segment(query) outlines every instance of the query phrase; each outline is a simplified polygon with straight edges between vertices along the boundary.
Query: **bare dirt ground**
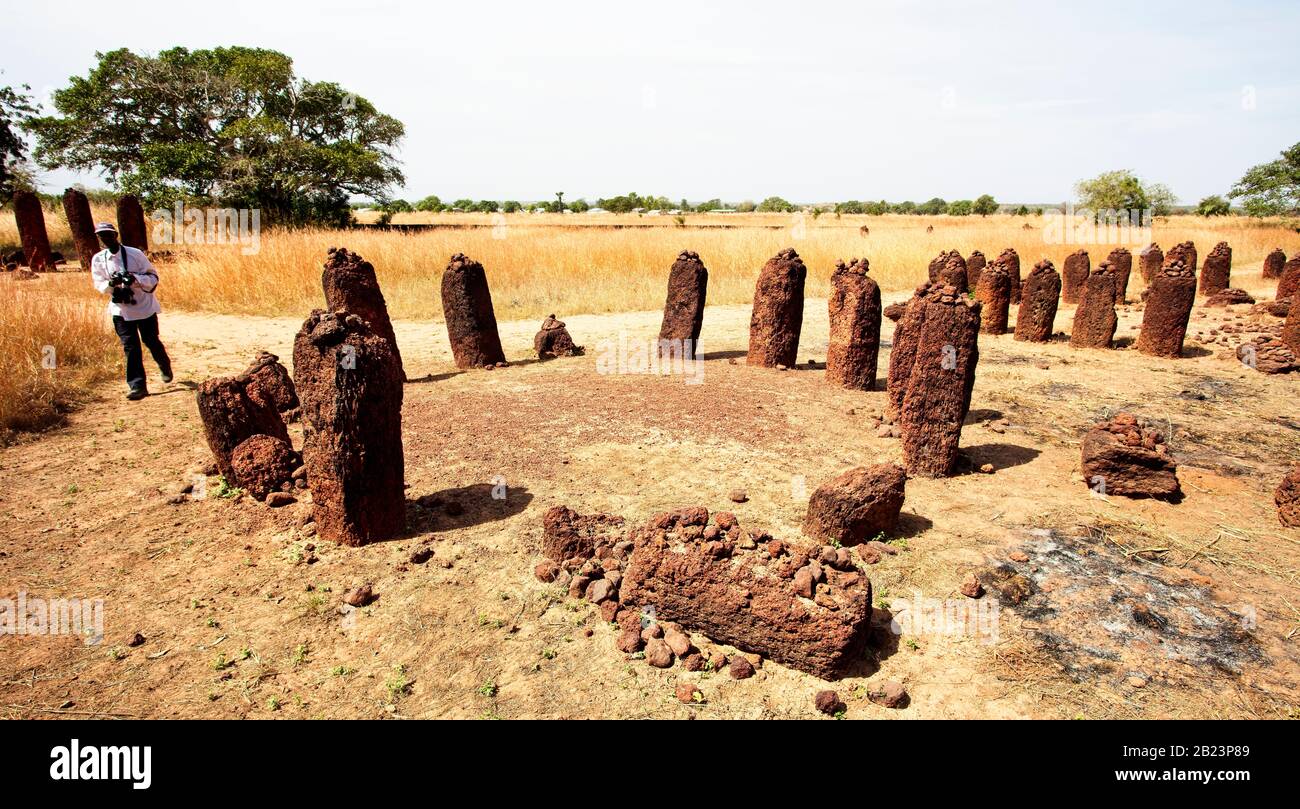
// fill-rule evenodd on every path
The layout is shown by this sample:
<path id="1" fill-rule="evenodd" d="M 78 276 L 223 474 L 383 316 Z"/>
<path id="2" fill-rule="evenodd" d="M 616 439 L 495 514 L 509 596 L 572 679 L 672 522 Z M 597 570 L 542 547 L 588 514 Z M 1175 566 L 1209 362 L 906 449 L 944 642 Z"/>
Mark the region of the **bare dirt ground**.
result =
<path id="1" fill-rule="evenodd" d="M 0 451 L 0 596 L 105 598 L 105 639 L 95 647 L 72 637 L 4 637 L 0 643 L 0 716 L 589 718 L 594 717 L 814 717 L 813 696 L 826 683 L 766 660 L 755 679 L 655 668 L 619 653 L 597 610 L 533 578 L 544 510 L 557 504 L 644 520 L 659 510 L 696 504 L 737 513 L 740 523 L 794 538 L 812 488 L 846 467 L 901 458 L 898 440 L 879 437 L 871 419 L 884 409 L 884 391 L 850 392 L 826 385 L 824 369 L 764 370 L 745 366 L 749 306 L 724 306 L 706 311 L 702 385 L 679 377 L 597 373 L 601 342 L 654 337 L 660 313 L 562 317 L 588 355 L 491 371 L 456 371 L 440 322 L 395 323 L 408 375 L 404 419 L 410 533 L 407 537 L 354 550 L 318 540 L 304 522 L 309 502 L 272 510 L 248 498 L 219 498 L 214 477 L 204 499 L 175 495 L 209 459 L 191 388 L 207 376 L 239 372 L 262 347 L 289 361 L 298 320 L 164 313 L 162 333 L 177 363 L 179 380 L 141 403 L 127 403 L 112 384 L 64 430 Z M 1119 351 L 1073 351 L 1064 342 L 1030 345 L 984 335 L 971 415 L 961 440 L 974 468 L 991 462 L 996 472 L 910 482 L 894 554 L 870 568 L 881 624 L 920 597 L 961 600 L 957 586 L 970 571 L 1018 573 L 1031 583 L 1028 597 L 1000 608 L 996 639 L 912 628 L 896 638 L 886 631 L 858 672 L 832 686 L 848 704 L 847 718 L 1080 717 L 1295 717 L 1300 702 L 1299 532 L 1279 527 L 1271 491 L 1300 454 L 1300 374 L 1270 377 L 1239 365 L 1224 346 L 1191 342 L 1187 358 L 1171 362 Z M 1121 408 L 1165 424 L 1186 495 L 1180 503 L 1093 497 L 1079 474 L 1079 441 L 1088 425 Z M 825 300 L 809 300 L 800 359 L 825 360 L 827 329 Z M 891 711 L 864 698 L 871 684 L 887 679 L 905 684 L 911 704 Z M 501 324 L 508 357 L 525 359 L 537 322 Z M 338 611 L 344 591 L 368 581 L 379 598 L 347 616 Z M 1197 306 L 1192 336 L 1240 316 L 1249 307 L 1210 311 Z M 414 499 L 435 493 L 464 507 L 460 515 L 421 508 Z M 697 682 L 705 704 L 682 706 L 673 695 L 680 679 Z M 1133 339 L 1141 312 L 1122 311 L 1119 337 Z M 422 565 L 409 561 L 413 549 L 428 544 L 434 556 Z M 1058 314 L 1057 329 L 1069 331 L 1072 306 Z M 507 483 L 506 500 L 490 496 L 499 477 Z M 749 493 L 743 505 L 727 499 L 734 488 Z"/>

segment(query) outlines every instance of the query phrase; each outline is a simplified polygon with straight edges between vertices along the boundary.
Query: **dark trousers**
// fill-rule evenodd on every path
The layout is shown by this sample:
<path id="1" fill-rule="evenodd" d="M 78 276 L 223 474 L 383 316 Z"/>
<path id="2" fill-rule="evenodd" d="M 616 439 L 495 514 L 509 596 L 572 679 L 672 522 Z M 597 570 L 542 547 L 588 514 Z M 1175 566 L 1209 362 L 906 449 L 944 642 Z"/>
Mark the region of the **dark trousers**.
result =
<path id="1" fill-rule="evenodd" d="M 158 319 L 156 314 L 140 320 L 126 320 L 119 316 L 114 316 L 112 320 L 125 354 L 127 383 L 132 391 L 146 388 L 146 382 L 141 343 L 148 347 L 153 358 L 163 375 L 171 375 L 171 364 L 165 348 L 158 336 Z"/>

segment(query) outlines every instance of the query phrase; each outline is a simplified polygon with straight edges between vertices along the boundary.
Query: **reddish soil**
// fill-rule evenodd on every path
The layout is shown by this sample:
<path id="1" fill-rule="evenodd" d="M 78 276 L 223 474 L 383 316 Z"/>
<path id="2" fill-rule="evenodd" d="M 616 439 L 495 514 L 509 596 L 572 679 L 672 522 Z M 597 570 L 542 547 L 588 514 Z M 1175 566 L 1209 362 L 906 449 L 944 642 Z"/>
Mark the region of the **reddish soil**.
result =
<path id="1" fill-rule="evenodd" d="M 1132 351 L 1141 306 L 1120 306 L 1116 351 L 1073 351 L 1061 336 L 1041 345 L 981 334 L 978 372 L 956 477 L 908 480 L 901 519 L 870 575 L 877 629 L 859 667 L 834 685 L 766 659 L 753 666 L 732 654 L 732 673 L 654 668 L 617 650 L 618 634 L 596 607 L 538 579 L 543 513 L 554 505 L 624 516 L 633 526 L 662 511 L 690 504 L 735 512 L 741 524 L 797 538 L 812 490 L 849 467 L 901 461 L 900 441 L 877 433 L 887 394 L 832 386 L 821 367 L 829 337 L 825 300 L 807 302 L 798 366 L 784 372 L 745 364 L 749 306 L 708 307 L 702 384 L 680 376 L 599 374 L 601 354 L 622 335 L 650 344 L 663 312 L 565 317 L 586 356 L 457 371 L 441 322 L 395 322 L 409 379 L 403 391 L 407 532 L 396 539 L 354 549 L 314 536 L 309 492 L 281 509 L 221 492 L 216 478 L 201 478 L 207 497 L 181 492 L 210 461 L 193 389 L 209 376 L 238 374 L 263 348 L 287 359 L 301 320 L 164 313 L 161 324 L 180 378 L 137 404 L 111 384 L 63 430 L 0 450 L 0 596 L 104 598 L 105 639 L 96 646 L 72 637 L 0 636 L 0 716 L 211 717 L 817 717 L 814 695 L 833 687 L 849 718 L 1040 717 L 1294 717 L 1300 708 L 1298 530 L 1280 524 L 1272 494 L 1300 455 L 1300 423 L 1294 406 L 1300 374 L 1267 375 L 1242 366 L 1232 354 L 1236 344 L 1282 321 L 1238 307 L 1194 311 L 1183 359 L 1163 359 Z M 1182 502 L 1095 496 L 1080 475 L 1080 442 L 1088 427 L 1122 410 L 1162 426 L 1184 491 Z M 996 638 L 928 631 L 916 618 L 918 596 L 999 609 Z M 527 357 L 537 322 L 501 323 L 507 357 Z M 1254 269 L 1233 276 L 1263 300 L 1269 291 Z M 959 592 L 972 573 L 989 593 L 974 601 Z M 895 709 L 871 700 L 906 688 Z M 882 337 L 883 370 L 895 327 L 887 322 Z M 689 704 L 678 699 L 682 684 L 694 684 Z M 301 424 L 289 431 L 300 450 Z"/>

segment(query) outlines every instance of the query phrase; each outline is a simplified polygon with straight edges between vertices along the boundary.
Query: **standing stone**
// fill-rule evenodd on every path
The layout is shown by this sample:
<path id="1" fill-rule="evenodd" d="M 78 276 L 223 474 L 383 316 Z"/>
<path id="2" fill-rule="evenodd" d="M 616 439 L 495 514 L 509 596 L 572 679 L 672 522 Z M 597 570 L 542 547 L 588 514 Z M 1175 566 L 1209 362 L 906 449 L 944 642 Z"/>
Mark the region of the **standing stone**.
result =
<path id="1" fill-rule="evenodd" d="M 1197 263 L 1197 252 L 1194 243 L 1190 241 L 1177 244 L 1166 253 L 1163 266 L 1167 266 L 1175 260 L 1180 260 L 1195 274 Z"/>
<path id="2" fill-rule="evenodd" d="M 322 274 L 322 284 L 328 311 L 336 312 L 345 311 L 360 318 L 368 323 L 372 331 L 390 342 L 400 366 L 401 357 L 383 294 L 380 288 L 373 265 L 345 248 L 330 248 Z"/>
<path id="3" fill-rule="evenodd" d="M 53 267 L 51 260 L 51 250 L 45 225 L 42 206 L 39 197 L 34 193 L 24 190 L 17 190 L 13 196 L 12 203 L 25 263 L 32 272 L 42 272 Z"/>
<path id="4" fill-rule="evenodd" d="M 289 443 L 290 439 L 284 423 L 274 404 L 261 397 L 254 398 L 248 392 L 249 378 L 243 375 L 236 377 L 226 377 L 209 379 L 200 384 L 195 398 L 208 445 L 213 454 L 219 472 L 233 486 L 241 485 L 232 465 L 232 454 L 237 446 L 254 435 L 266 435 Z"/>
<path id="5" fill-rule="evenodd" d="M 981 333 L 993 335 L 1000 335 L 1006 333 L 1007 329 L 1011 292 L 1011 279 L 1004 262 L 999 260 L 984 269 L 980 276 L 979 285 L 975 292 L 977 300 L 982 304 Z"/>
<path id="6" fill-rule="evenodd" d="M 968 291 L 967 263 L 955 249 L 941 253 L 930 262 L 928 273 L 930 282 L 953 286 L 962 292 Z"/>
<path id="7" fill-rule="evenodd" d="M 1104 262 L 1087 278 L 1082 300 L 1076 311 L 1069 344 L 1076 348 L 1111 348 L 1118 322 L 1115 307 L 1118 292 L 1116 275 L 1108 263 Z"/>
<path id="8" fill-rule="evenodd" d="M 925 285 L 917 294 L 908 311 L 916 309 L 914 360 L 905 381 L 906 385 L 899 413 L 905 466 L 909 475 L 935 477 L 949 475 L 956 465 L 962 425 L 969 408 L 978 357 L 978 335 L 980 327 L 981 304 L 963 295 L 951 286 Z"/>
<path id="9" fill-rule="evenodd" d="M 1295 356 L 1300 357 L 1300 295 L 1293 295 L 1290 300 L 1291 301 L 1288 314 L 1283 326 L 1281 337 L 1282 342 L 1289 347 Z"/>
<path id="10" fill-rule="evenodd" d="M 708 271 L 694 251 L 682 251 L 670 270 L 667 294 L 659 337 L 661 347 L 667 340 L 673 348 L 682 349 L 689 345 L 689 356 L 695 356 L 698 352 L 698 344 L 705 308 L 708 277 Z"/>
<path id="11" fill-rule="evenodd" d="M 542 360 L 551 359 L 563 356 L 581 356 L 584 352 L 584 348 L 575 344 L 564 323 L 556 319 L 554 314 L 550 314 L 543 322 L 534 339 L 534 351 L 538 358 Z"/>
<path id="12" fill-rule="evenodd" d="M 1006 248 L 995 261 L 1003 264 L 1011 280 L 1011 303 L 1018 304 L 1021 299 L 1021 283 L 1020 260 L 1018 255 L 1014 248 Z"/>
<path id="13" fill-rule="evenodd" d="M 1300 293 L 1300 253 L 1296 253 L 1285 263 L 1281 272 L 1275 294 L 1275 299 L 1293 298 Z"/>
<path id="14" fill-rule="evenodd" d="M 1274 493 L 1274 500 L 1279 521 L 1285 527 L 1300 528 L 1300 465 L 1296 465 L 1283 478 Z"/>
<path id="15" fill-rule="evenodd" d="M 1188 323 L 1195 299 L 1196 281 L 1194 270 L 1176 257 L 1172 262 L 1168 261 L 1152 282 L 1147 292 L 1143 321 L 1136 346 L 1138 351 L 1153 356 L 1177 358 L 1181 356 Z"/>
<path id="16" fill-rule="evenodd" d="M 949 251 L 948 257 L 939 271 L 938 282 L 955 288 L 961 293 L 966 293 L 969 289 L 966 263 L 964 259 L 956 250 Z"/>
<path id="17" fill-rule="evenodd" d="M 363 319 L 345 312 L 331 313 L 314 310 L 295 337 L 293 361 L 296 385 L 301 400 L 305 439 L 303 457 L 312 491 L 314 519 L 321 537 L 350 547 L 394 537 L 405 528 L 404 467 L 401 431 L 402 369 L 392 343 L 372 330 Z"/>
<path id="18" fill-rule="evenodd" d="M 1079 304 L 1083 298 L 1085 292 L 1090 271 L 1090 261 L 1088 252 L 1084 250 L 1079 250 L 1066 257 L 1063 267 L 1062 276 L 1062 301 L 1067 304 Z"/>
<path id="19" fill-rule="evenodd" d="M 274 407 L 277 412 L 286 413 L 298 408 L 300 404 L 293 381 L 287 369 L 279 361 L 278 356 L 266 351 L 261 351 L 244 372 L 245 388 L 248 394 L 254 401 Z"/>
<path id="20" fill-rule="evenodd" d="M 768 261 L 760 272 L 753 301 L 747 364 L 768 367 L 783 366 L 792 367 L 797 363 L 797 352 L 802 323 L 806 267 L 794 249 L 787 248 Z"/>
<path id="21" fill-rule="evenodd" d="M 976 291 L 978 287 L 979 276 L 987 264 L 986 258 L 981 251 L 975 249 L 966 260 L 967 274 L 967 286 L 969 291 Z"/>
<path id="22" fill-rule="evenodd" d="M 1262 277 L 1266 279 L 1272 279 L 1281 277 L 1282 269 L 1286 261 L 1286 255 L 1279 246 L 1266 256 L 1263 263 Z"/>
<path id="23" fill-rule="evenodd" d="M 1034 342 L 1047 342 L 1051 340 L 1062 280 L 1050 260 L 1045 259 L 1037 263 L 1025 280 L 1022 289 L 1022 297 L 1018 312 L 1014 336 L 1016 340 Z"/>
<path id="24" fill-rule="evenodd" d="M 489 289 L 483 265 L 458 252 L 453 255 L 442 276 L 441 291 L 443 310 L 455 363 L 460 368 L 495 366 L 505 362 Z"/>
<path id="25" fill-rule="evenodd" d="M 1209 296 L 1228 289 L 1230 285 L 1232 250 L 1226 241 L 1220 241 L 1210 252 L 1205 259 L 1199 282 L 1201 294 Z"/>
<path id="26" fill-rule="evenodd" d="M 892 423 L 898 419 L 906 393 L 908 380 L 916 360 L 917 343 L 924 318 L 925 302 L 921 294 L 930 287 L 926 284 L 918 288 L 905 305 L 902 316 L 897 319 L 892 340 L 887 378 L 887 393 L 886 420 Z"/>
<path id="27" fill-rule="evenodd" d="M 1164 262 L 1164 255 L 1158 244 L 1153 242 L 1139 253 L 1139 268 L 1145 284 L 1149 286 L 1158 274 Z"/>
<path id="28" fill-rule="evenodd" d="M 1123 304 L 1127 302 L 1127 290 L 1132 268 L 1132 253 L 1126 248 L 1120 247 L 1113 250 L 1106 260 L 1111 266 L 1117 277 L 1117 304 Z"/>
<path id="29" fill-rule="evenodd" d="M 877 283 L 867 275 L 869 268 L 867 259 L 853 259 L 848 265 L 839 260 L 831 277 L 831 293 L 828 298 L 829 328 L 826 373 L 828 381 L 855 390 L 873 390 L 876 381 L 881 322 L 881 295 Z"/>
<path id="30" fill-rule="evenodd" d="M 124 195 L 117 200 L 116 211 L 118 232 L 121 243 L 144 251 L 148 248 L 147 237 L 147 231 L 144 213 L 139 199 L 133 195 Z"/>
<path id="31" fill-rule="evenodd" d="M 80 190 L 73 188 L 67 188 L 63 196 L 63 206 L 78 256 L 81 271 L 90 271 L 92 259 L 101 249 L 94 231 L 93 217 L 87 196 Z"/>

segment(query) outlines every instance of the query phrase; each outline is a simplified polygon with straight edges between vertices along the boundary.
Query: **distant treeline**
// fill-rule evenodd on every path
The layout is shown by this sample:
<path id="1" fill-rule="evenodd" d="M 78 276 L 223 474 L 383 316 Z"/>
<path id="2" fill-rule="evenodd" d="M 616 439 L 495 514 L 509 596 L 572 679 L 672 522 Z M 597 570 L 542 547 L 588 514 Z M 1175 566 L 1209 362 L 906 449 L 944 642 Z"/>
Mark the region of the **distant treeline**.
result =
<path id="1" fill-rule="evenodd" d="M 593 204 L 584 199 L 564 200 L 561 192 L 554 200 L 530 202 L 460 199 L 448 202 L 432 195 L 415 202 L 400 199 L 353 203 L 353 209 L 374 208 L 388 215 L 409 212 L 462 212 L 505 213 L 541 211 L 555 213 L 569 211 L 581 213 L 596 209 L 613 213 L 651 212 L 682 213 L 727 212 L 775 212 L 780 213 L 809 212 L 816 216 L 824 213 L 881 215 L 885 214 L 948 215 L 960 216 L 993 214 L 1003 211 L 1020 215 L 1041 214 L 1044 208 L 1000 206 L 992 196 L 985 194 L 974 200 L 946 201 L 938 197 L 921 203 L 849 200 L 844 202 L 810 205 L 796 204 L 776 195 L 757 202 L 750 200 L 728 203 L 718 198 L 694 204 L 682 199 L 676 202 L 662 196 L 643 196 L 633 192 L 624 195 L 599 199 Z"/>

